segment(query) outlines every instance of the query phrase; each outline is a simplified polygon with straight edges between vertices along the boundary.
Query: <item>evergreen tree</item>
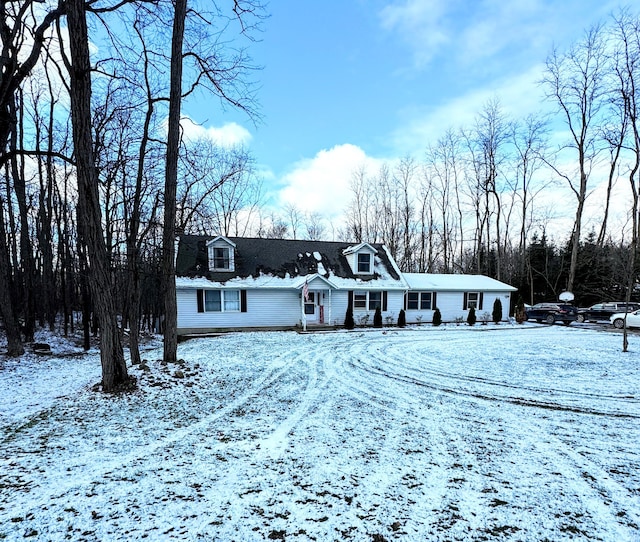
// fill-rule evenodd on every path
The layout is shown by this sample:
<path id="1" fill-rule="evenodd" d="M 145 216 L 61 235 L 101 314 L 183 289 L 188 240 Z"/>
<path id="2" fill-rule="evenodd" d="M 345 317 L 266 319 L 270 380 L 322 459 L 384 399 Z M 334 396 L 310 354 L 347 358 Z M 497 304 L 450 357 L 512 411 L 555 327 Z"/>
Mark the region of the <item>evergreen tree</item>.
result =
<path id="1" fill-rule="evenodd" d="M 477 319 L 475 311 L 475 307 L 471 306 L 467 317 L 467 323 L 471 326 L 475 325 Z"/>
<path id="2" fill-rule="evenodd" d="M 436 307 L 434 311 L 433 319 L 432 324 L 433 322 L 433 326 L 440 326 L 442 323 L 442 318 L 441 314 L 440 309 Z"/>
<path id="3" fill-rule="evenodd" d="M 496 298 L 493 305 L 493 309 L 492 314 L 493 322 L 497 324 L 502 320 L 502 304 L 500 299 Z"/>
<path id="4" fill-rule="evenodd" d="M 352 330 L 355 326 L 355 323 L 353 314 L 353 310 L 351 304 L 349 304 L 347 308 L 344 325 L 346 329 Z"/>
<path id="5" fill-rule="evenodd" d="M 381 308 L 377 307 L 374 314 L 374 327 L 379 328 L 383 327 L 382 326 L 382 317 Z"/>
<path id="6" fill-rule="evenodd" d="M 401 309 L 399 313 L 398 320 L 398 327 L 400 327 L 402 328 L 406 326 L 406 315 L 404 309 Z"/>

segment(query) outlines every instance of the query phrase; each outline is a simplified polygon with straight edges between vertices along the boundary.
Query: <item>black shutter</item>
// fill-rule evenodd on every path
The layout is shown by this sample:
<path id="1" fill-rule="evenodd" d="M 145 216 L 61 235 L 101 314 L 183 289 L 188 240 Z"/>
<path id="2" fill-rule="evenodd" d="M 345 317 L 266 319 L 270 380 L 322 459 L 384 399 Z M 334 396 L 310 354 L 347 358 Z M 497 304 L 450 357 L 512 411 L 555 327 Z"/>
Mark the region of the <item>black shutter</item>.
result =
<path id="1" fill-rule="evenodd" d="M 197 297 L 197 309 L 198 313 L 200 313 L 204 312 L 204 290 L 200 289 L 196 289 Z"/>
<path id="2" fill-rule="evenodd" d="M 482 310 L 483 308 L 483 292 L 480 292 L 479 297 L 479 310 Z"/>
<path id="3" fill-rule="evenodd" d="M 242 290 L 240 291 L 241 301 L 241 312 L 247 312 L 247 292 L 246 290 Z"/>
<path id="4" fill-rule="evenodd" d="M 403 308 L 405 310 L 407 310 L 408 294 L 408 292 L 406 292 L 404 293 Z"/>
<path id="5" fill-rule="evenodd" d="M 382 294 L 382 312 L 387 311 L 387 291 L 383 291 Z"/>
<path id="6" fill-rule="evenodd" d="M 437 308 L 437 292 L 433 292 L 432 297 L 432 304 L 431 309 L 434 310 Z"/>
<path id="7" fill-rule="evenodd" d="M 352 291 L 348 291 L 348 308 L 351 308 L 353 311 L 353 302 L 354 292 Z"/>
<path id="8" fill-rule="evenodd" d="M 464 292 L 463 297 L 463 310 L 467 310 L 468 302 L 468 296 L 467 292 Z"/>

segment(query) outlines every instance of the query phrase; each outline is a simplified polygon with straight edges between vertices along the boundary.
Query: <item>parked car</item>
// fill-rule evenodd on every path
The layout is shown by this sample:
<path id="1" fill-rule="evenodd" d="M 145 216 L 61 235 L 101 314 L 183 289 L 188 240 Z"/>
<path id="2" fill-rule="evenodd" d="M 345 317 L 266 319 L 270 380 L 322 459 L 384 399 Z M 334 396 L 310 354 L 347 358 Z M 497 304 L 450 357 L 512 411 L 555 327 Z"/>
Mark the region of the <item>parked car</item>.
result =
<path id="1" fill-rule="evenodd" d="M 633 311 L 640 310 L 640 303 L 613 302 L 597 303 L 589 308 L 584 308 L 578 309 L 578 314 L 577 321 L 581 323 L 587 321 L 609 321 L 611 316 L 617 313 L 631 312 Z"/>
<path id="2" fill-rule="evenodd" d="M 624 321 L 626 315 L 626 326 L 629 328 L 636 327 L 636 328 L 640 327 L 640 310 L 633 312 L 623 313 L 625 312 L 613 314 L 610 318 L 610 321 L 616 329 L 621 329 L 624 327 Z"/>
<path id="3" fill-rule="evenodd" d="M 526 309 L 527 320 L 535 320 L 540 323 L 544 321 L 549 324 L 553 324 L 556 322 L 562 322 L 567 325 L 576 320 L 578 315 L 578 309 L 572 305 L 561 303 L 539 303 Z"/>

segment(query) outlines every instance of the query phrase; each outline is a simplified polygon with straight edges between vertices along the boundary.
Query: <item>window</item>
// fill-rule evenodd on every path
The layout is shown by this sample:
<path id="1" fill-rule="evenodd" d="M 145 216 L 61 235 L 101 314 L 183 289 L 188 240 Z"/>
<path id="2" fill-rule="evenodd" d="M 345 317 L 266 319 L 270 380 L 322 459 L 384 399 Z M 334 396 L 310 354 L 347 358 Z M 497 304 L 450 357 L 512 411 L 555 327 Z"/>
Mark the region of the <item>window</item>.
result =
<path id="1" fill-rule="evenodd" d="M 215 290 L 205 290 L 204 293 L 205 303 L 204 307 L 206 312 L 222 312 L 222 305 L 221 301 L 222 297 L 222 292 Z"/>
<path id="2" fill-rule="evenodd" d="M 304 311 L 306 315 L 314 315 L 315 313 L 315 292 L 309 292 L 306 300 L 304 304 Z"/>
<path id="3" fill-rule="evenodd" d="M 370 311 L 375 311 L 379 306 L 383 312 L 387 310 L 387 291 L 367 291 L 365 292 L 353 292 L 353 309 L 363 311 L 369 310 Z"/>
<path id="4" fill-rule="evenodd" d="M 356 310 L 366 310 L 367 306 L 367 293 L 366 292 L 362 293 L 354 293 L 353 300 L 353 308 Z"/>
<path id="5" fill-rule="evenodd" d="M 241 310 L 240 297 L 240 290 L 199 290 L 203 293 L 204 301 L 203 308 L 204 310 L 199 312 L 238 312 Z"/>
<path id="6" fill-rule="evenodd" d="M 371 254 L 367 253 L 357 253 L 357 273 L 371 273 Z"/>
<path id="7" fill-rule="evenodd" d="M 382 308 L 382 292 L 378 291 L 374 292 L 369 292 L 369 310 L 375 310 L 379 307 Z"/>
<path id="8" fill-rule="evenodd" d="M 215 269 L 229 269 L 229 265 L 230 261 L 229 256 L 229 249 L 222 247 L 213 247 L 213 265 Z"/>
<path id="9" fill-rule="evenodd" d="M 472 307 L 475 309 L 482 308 L 479 303 L 480 296 L 478 292 L 468 292 L 466 295 L 466 305 L 465 310 L 470 308 Z"/>
<path id="10" fill-rule="evenodd" d="M 233 248 L 227 244 L 221 245 L 217 242 L 208 246 L 209 271 L 234 271 L 234 255 Z"/>
<path id="11" fill-rule="evenodd" d="M 228 312 L 231 311 L 240 311 L 240 294 L 239 290 L 229 290 L 227 291 L 223 291 L 224 303 L 224 311 Z"/>
<path id="12" fill-rule="evenodd" d="M 408 292 L 407 297 L 407 310 L 431 310 L 433 307 L 433 292 Z"/>

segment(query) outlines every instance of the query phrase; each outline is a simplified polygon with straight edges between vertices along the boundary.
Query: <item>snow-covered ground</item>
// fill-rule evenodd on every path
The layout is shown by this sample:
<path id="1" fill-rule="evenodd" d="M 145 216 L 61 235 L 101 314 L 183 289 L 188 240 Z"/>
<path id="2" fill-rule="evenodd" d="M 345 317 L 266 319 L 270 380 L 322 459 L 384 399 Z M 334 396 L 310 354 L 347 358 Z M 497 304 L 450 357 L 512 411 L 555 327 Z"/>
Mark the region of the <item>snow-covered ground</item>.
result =
<path id="1" fill-rule="evenodd" d="M 146 351 L 146 364 L 130 369 L 139 378 L 140 390 L 130 395 L 106 396 L 90 389 L 101 378 L 98 353 L 66 357 L 30 355 L 18 360 L 0 359 L 0 540 L 109 541 L 147 540 L 254 541 L 262 540 L 447 541 L 505 540 L 522 541 L 606 540 L 619 542 L 640 540 L 640 335 L 630 336 L 630 353 L 621 353 L 622 335 L 577 326 L 450 326 L 308 334 L 289 332 L 239 333 L 187 341 L 178 347 L 182 363 L 162 365 L 160 349 Z"/>

